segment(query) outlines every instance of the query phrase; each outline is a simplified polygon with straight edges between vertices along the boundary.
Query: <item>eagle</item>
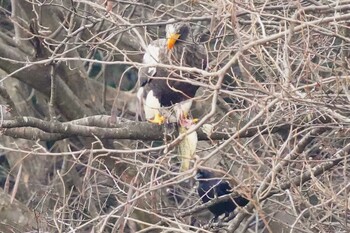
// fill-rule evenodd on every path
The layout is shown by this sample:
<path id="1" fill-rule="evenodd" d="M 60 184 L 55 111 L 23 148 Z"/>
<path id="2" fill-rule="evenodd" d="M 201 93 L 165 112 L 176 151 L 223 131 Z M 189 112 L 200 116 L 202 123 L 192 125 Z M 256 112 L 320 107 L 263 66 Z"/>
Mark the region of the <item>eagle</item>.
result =
<path id="1" fill-rule="evenodd" d="M 139 68 L 139 76 L 140 88 L 137 94 L 139 100 L 143 107 L 145 117 L 148 121 L 159 124 L 163 124 L 167 120 L 172 121 L 170 116 L 174 116 L 173 111 L 168 111 L 174 109 L 176 120 L 180 125 L 186 125 L 193 122 L 188 119 L 193 97 L 195 96 L 196 92 L 199 87 L 190 81 L 198 79 L 198 74 L 184 72 L 180 71 L 152 65 L 161 64 L 188 67 L 193 67 L 201 69 L 205 69 L 207 60 L 206 51 L 204 46 L 195 42 L 191 33 L 191 29 L 189 23 L 179 22 L 166 25 L 166 38 L 156 39 L 149 44 L 143 57 L 143 62 L 146 66 Z"/>
<path id="2" fill-rule="evenodd" d="M 189 23 L 180 22 L 166 25 L 166 38 L 154 40 L 149 44 L 143 57 L 143 62 L 146 66 L 139 68 L 139 76 L 140 88 L 137 94 L 138 99 L 143 107 L 145 118 L 152 123 L 161 124 L 174 121 L 171 117 L 175 115 L 175 120 L 178 124 L 179 133 L 185 135 L 183 139 L 178 146 L 178 155 L 181 159 L 180 171 L 185 171 L 189 169 L 191 160 L 195 153 L 198 140 L 197 134 L 195 131 L 189 134 L 187 132 L 190 127 L 196 122 L 196 119 L 189 119 L 189 113 L 193 99 L 199 87 L 192 82 L 198 78 L 198 74 L 194 73 L 189 73 L 177 70 L 176 67 L 193 67 L 201 69 L 206 69 L 206 51 L 204 46 L 196 43 L 191 35 L 191 29 Z M 159 66 L 154 66 L 158 64 L 174 65 L 175 69 L 169 69 Z"/>

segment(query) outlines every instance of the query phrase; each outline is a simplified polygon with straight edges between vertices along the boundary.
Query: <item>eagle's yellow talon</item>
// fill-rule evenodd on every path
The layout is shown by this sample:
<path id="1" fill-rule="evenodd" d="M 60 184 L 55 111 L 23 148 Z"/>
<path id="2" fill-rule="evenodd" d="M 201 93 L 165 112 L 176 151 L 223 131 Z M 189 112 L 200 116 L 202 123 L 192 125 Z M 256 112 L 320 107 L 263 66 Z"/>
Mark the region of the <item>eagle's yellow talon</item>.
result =
<path id="1" fill-rule="evenodd" d="M 160 114 L 161 113 L 156 113 L 153 119 L 150 119 L 149 122 L 154 123 L 159 125 L 164 124 L 165 120 L 165 117 Z"/>

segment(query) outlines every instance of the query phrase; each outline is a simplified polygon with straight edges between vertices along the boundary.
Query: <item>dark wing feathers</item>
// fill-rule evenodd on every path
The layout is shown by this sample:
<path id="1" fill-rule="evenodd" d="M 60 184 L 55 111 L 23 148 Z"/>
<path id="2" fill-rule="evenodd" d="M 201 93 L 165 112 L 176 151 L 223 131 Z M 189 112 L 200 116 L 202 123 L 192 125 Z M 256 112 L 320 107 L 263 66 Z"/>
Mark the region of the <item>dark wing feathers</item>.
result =
<path id="1" fill-rule="evenodd" d="M 205 203 L 215 198 L 232 193 L 232 189 L 230 185 L 227 181 L 220 179 L 216 179 L 214 174 L 208 171 L 204 170 L 199 170 L 197 174 L 199 183 L 198 186 L 198 193 L 204 203 Z M 237 205 L 241 206 L 245 206 L 249 201 L 243 197 L 239 196 L 234 198 L 233 201 L 230 199 L 226 201 L 218 203 L 208 207 L 209 211 L 213 213 L 216 218 L 222 214 L 225 214 L 225 216 L 234 211 Z"/>
<path id="2" fill-rule="evenodd" d="M 141 67 L 139 70 L 139 78 L 140 86 L 145 88 L 143 95 L 145 96 L 151 90 L 155 91 L 154 95 L 159 99 L 162 106 L 170 106 L 188 99 L 193 98 L 198 88 L 198 86 L 180 80 L 183 78 L 197 79 L 198 74 L 190 74 L 183 72 L 168 69 L 160 67 L 149 67 Z M 145 55 L 143 63 L 150 64 L 150 58 L 154 58 L 154 63 L 166 64 L 171 65 L 190 67 L 195 67 L 201 69 L 206 69 L 206 55 L 204 46 L 202 45 L 182 43 L 177 45 L 171 50 L 167 50 L 165 39 L 159 39 L 151 42 Z M 159 48 L 158 53 L 152 55 L 150 49 L 150 48 Z M 156 82 L 152 82 L 152 80 L 157 80 Z"/>
<path id="3" fill-rule="evenodd" d="M 218 183 L 215 189 L 217 194 L 217 196 L 222 196 L 228 194 L 232 192 L 231 189 L 232 189 L 227 181 L 218 181 L 220 180 L 217 181 Z"/>

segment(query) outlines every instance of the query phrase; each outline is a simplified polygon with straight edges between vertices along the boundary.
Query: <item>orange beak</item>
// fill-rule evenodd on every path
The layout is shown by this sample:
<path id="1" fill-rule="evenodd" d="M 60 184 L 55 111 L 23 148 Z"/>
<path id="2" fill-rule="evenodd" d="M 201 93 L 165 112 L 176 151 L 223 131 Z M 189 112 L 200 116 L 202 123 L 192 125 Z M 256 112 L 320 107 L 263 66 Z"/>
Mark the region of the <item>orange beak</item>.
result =
<path id="1" fill-rule="evenodd" d="M 173 48 L 177 40 L 180 36 L 180 34 L 171 34 L 167 41 L 167 47 L 169 50 Z"/>

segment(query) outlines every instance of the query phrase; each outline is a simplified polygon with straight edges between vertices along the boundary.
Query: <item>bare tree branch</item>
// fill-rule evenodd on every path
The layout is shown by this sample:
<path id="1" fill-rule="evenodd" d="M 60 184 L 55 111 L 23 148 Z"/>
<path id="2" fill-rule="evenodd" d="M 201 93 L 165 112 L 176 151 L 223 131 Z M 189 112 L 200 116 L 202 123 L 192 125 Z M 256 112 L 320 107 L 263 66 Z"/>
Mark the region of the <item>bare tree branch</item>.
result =
<path id="1" fill-rule="evenodd" d="M 97 137 L 103 139 L 119 139 L 142 140 L 164 140 L 164 133 L 167 131 L 171 133 L 175 136 L 178 135 L 176 124 L 167 124 L 163 126 L 145 122 L 134 122 L 128 121 L 114 125 L 109 124 L 111 116 L 100 115 L 80 119 L 65 123 L 44 121 L 36 118 L 28 117 L 18 117 L 13 120 L 4 120 L 2 123 L 3 133 L 6 135 L 18 138 L 25 138 L 31 140 L 59 140 L 70 137 L 75 136 Z M 290 129 L 290 124 L 280 124 L 282 125 L 266 126 L 262 125 L 262 126 L 251 127 L 237 135 L 236 138 L 241 138 L 250 137 L 258 133 L 263 134 L 282 132 Z M 228 128 L 223 126 L 218 128 L 213 133 L 208 136 L 200 127 L 198 130 L 198 140 L 221 140 L 230 138 L 235 132 L 234 128 Z"/>

